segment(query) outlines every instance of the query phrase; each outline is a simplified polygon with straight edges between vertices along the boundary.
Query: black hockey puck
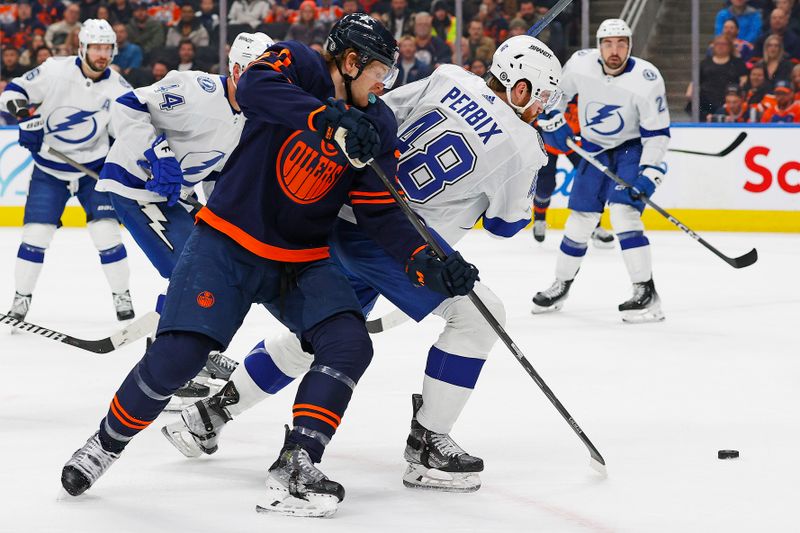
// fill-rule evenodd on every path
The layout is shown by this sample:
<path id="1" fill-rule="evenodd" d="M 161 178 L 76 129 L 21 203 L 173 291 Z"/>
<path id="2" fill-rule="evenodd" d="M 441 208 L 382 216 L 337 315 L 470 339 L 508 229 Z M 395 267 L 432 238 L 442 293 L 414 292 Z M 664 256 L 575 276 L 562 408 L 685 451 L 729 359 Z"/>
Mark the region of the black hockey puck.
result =
<path id="1" fill-rule="evenodd" d="M 719 450 L 718 453 L 718 458 L 721 459 L 734 459 L 739 457 L 739 451 L 737 450 Z"/>

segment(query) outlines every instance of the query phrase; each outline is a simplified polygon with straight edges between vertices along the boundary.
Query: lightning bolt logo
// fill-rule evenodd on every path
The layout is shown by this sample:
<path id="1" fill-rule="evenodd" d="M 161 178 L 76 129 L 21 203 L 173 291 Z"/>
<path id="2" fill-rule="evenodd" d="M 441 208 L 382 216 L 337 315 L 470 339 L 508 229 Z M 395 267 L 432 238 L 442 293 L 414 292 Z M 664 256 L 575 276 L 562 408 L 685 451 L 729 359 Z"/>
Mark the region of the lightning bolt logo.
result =
<path id="1" fill-rule="evenodd" d="M 184 176 L 188 176 L 200 174 L 206 170 L 212 168 L 216 165 L 225 157 L 225 153 L 220 151 L 215 150 L 208 152 L 191 152 L 186 154 L 180 161 Z"/>
<path id="2" fill-rule="evenodd" d="M 622 106 L 616 105 L 606 105 L 594 102 L 591 102 L 586 109 L 587 120 L 584 126 L 601 135 L 614 135 L 620 132 L 624 126 L 624 121 L 618 111 Z M 592 128 L 592 126 L 598 126 L 604 123 L 606 120 L 616 116 L 619 123 L 620 124 L 609 131 L 602 131 L 597 128 Z M 594 113 L 590 113 L 590 109 L 597 106 L 599 106 Z"/>
<path id="3" fill-rule="evenodd" d="M 164 233 L 166 229 L 162 223 L 167 223 L 168 221 L 167 217 L 162 213 L 159 207 L 156 203 L 150 203 L 141 205 L 141 212 L 151 221 L 148 225 L 153 231 L 166 245 L 170 251 L 174 251 L 174 247 L 170 242 Z"/>
<path id="4" fill-rule="evenodd" d="M 97 131 L 97 122 L 93 117 L 98 111 L 84 111 L 74 107 L 63 107 L 54 111 L 47 119 L 48 134 L 53 134 L 55 138 L 63 142 L 73 144 L 78 144 L 86 141 L 92 138 Z M 91 121 L 91 130 L 88 135 L 77 139 L 68 138 L 58 134 L 56 133 L 73 132 L 75 128 Z M 57 117 L 69 110 L 76 110 L 66 115 L 60 122 Z M 50 121 L 54 122 L 58 121 L 54 126 Z"/>

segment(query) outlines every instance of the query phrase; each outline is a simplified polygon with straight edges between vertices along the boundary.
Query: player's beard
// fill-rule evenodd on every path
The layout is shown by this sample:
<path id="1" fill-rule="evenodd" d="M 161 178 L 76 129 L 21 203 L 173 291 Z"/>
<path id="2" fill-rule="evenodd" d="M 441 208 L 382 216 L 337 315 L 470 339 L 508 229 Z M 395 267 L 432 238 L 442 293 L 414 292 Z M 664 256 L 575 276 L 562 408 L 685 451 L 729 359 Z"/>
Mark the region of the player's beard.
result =
<path id="1" fill-rule="evenodd" d="M 97 62 L 93 62 L 87 55 L 86 60 L 87 65 L 93 72 L 102 72 L 108 67 L 109 61 L 108 59 L 101 59 L 98 61 L 106 63 L 101 67 L 99 67 Z"/>
<path id="2" fill-rule="evenodd" d="M 608 57 L 605 61 L 608 68 L 612 70 L 618 70 L 622 65 L 623 61 L 621 57 L 615 54 Z"/>

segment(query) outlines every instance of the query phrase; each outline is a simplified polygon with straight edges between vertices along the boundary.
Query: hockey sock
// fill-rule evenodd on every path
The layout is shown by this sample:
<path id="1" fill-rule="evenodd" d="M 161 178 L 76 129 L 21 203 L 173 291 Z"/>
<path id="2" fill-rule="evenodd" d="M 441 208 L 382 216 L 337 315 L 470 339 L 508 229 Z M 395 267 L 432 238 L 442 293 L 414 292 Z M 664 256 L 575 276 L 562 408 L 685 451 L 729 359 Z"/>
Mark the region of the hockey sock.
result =
<path id="1" fill-rule="evenodd" d="M 649 281 L 652 277 L 652 262 L 651 251 L 647 237 L 640 231 L 631 231 L 618 234 L 624 261 L 632 283 L 639 283 Z"/>
<path id="2" fill-rule="evenodd" d="M 16 292 L 23 295 L 31 295 L 35 286 L 42 269 L 45 253 L 45 249 L 24 243 L 19 246 L 15 269 L 15 278 Z"/>
<path id="3" fill-rule="evenodd" d="M 109 249 L 99 251 L 99 254 L 102 267 L 112 292 L 116 294 L 123 293 L 129 289 L 129 282 L 130 272 L 126 249 L 122 243 Z"/>
<path id="4" fill-rule="evenodd" d="M 565 226 L 564 236 L 561 243 L 556 266 L 556 278 L 562 281 L 573 280 L 577 274 L 587 250 L 587 244 L 593 231 L 596 227 L 601 215 L 600 213 L 571 211 Z"/>
<path id="5" fill-rule="evenodd" d="M 545 220 L 546 216 L 547 210 L 550 204 L 550 197 L 543 199 L 536 195 L 534 198 L 533 208 L 534 216 L 534 220 Z"/>
<path id="6" fill-rule="evenodd" d="M 429 351 L 423 384 L 423 405 L 417 415 L 417 419 L 423 427 L 437 433 L 449 433 L 464 407 L 472 392 L 485 362 L 485 358 L 476 358 L 466 357 L 446 352 L 433 345 Z"/>
<path id="7" fill-rule="evenodd" d="M 202 334 L 187 332 L 168 332 L 158 336 L 143 357 L 129 373 L 114 396 L 106 416 L 100 423 L 100 439 L 105 449 L 117 453 L 121 451 L 133 437 L 148 426 L 160 413 L 168 403 L 171 395 L 199 372 L 205 363 L 209 352 L 220 348 L 219 343 Z"/>
<path id="8" fill-rule="evenodd" d="M 351 313 L 342 313 L 331 317 L 307 331 L 305 335 L 315 352 L 314 364 L 300 383 L 293 408 L 294 427 L 286 442 L 299 444 L 307 451 L 313 462 L 320 462 L 326 445 L 333 436 L 340 423 L 356 385 L 372 358 L 372 346 L 362 318 Z"/>

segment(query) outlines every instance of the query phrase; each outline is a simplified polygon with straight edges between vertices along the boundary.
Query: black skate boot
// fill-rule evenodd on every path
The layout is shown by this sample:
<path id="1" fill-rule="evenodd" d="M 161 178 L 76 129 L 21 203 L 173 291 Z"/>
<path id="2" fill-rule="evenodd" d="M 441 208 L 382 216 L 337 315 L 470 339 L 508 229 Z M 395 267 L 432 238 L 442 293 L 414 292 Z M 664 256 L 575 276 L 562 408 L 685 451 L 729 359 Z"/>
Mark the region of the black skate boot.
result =
<path id="1" fill-rule="evenodd" d="M 173 396 L 165 409 L 168 412 L 179 412 L 201 399 L 208 398 L 220 391 L 228 380 L 239 363 L 218 351 L 211 351 L 206 363 L 198 375 L 177 391 Z"/>
<path id="2" fill-rule="evenodd" d="M 126 290 L 121 293 L 113 293 L 112 295 L 117 318 L 118 321 L 130 320 L 135 318 L 135 314 L 132 303 L 130 291 Z"/>
<path id="3" fill-rule="evenodd" d="M 560 281 L 562 280 L 555 280 L 551 287 L 542 292 L 538 292 L 533 298 L 533 303 L 532 314 L 538 314 L 555 311 L 563 307 L 564 302 L 567 298 L 570 287 L 574 280 Z"/>
<path id="4" fill-rule="evenodd" d="M 607 249 L 613 248 L 615 239 L 614 234 L 606 230 L 598 225 L 593 231 L 591 235 L 591 240 L 593 244 L 596 248 Z"/>
<path id="5" fill-rule="evenodd" d="M 547 224 L 545 220 L 534 220 L 532 231 L 535 241 L 542 243 L 545 239 Z"/>
<path id="6" fill-rule="evenodd" d="M 194 380 L 191 380 L 175 392 L 167 405 L 163 410 L 167 412 L 179 412 L 201 399 L 209 398 L 212 394 L 211 387 Z"/>
<path id="7" fill-rule="evenodd" d="M 239 363 L 216 350 L 211 352 L 204 367 L 198 375 L 198 377 L 228 381 L 234 370 L 238 367 Z"/>
<path id="8" fill-rule="evenodd" d="M 266 513 L 276 513 L 290 516 L 309 517 L 328 517 L 334 514 L 338 508 L 338 504 L 344 499 L 345 491 L 341 484 L 329 479 L 314 465 L 307 452 L 300 445 L 285 443 L 278 458 L 269 469 L 266 481 L 267 495 L 266 505 L 256 505 L 256 511 Z M 291 432 L 286 426 L 286 436 Z"/>
<path id="9" fill-rule="evenodd" d="M 84 446 L 75 452 L 63 468 L 61 478 L 62 487 L 72 496 L 78 496 L 90 488 L 105 471 L 119 458 L 120 454 L 107 451 L 102 447 L 99 437 L 99 431 L 89 438 Z"/>
<path id="10" fill-rule="evenodd" d="M 181 421 L 162 427 L 162 433 L 181 453 L 190 458 L 198 457 L 204 454 L 214 454 L 218 448 L 218 441 L 221 430 L 232 418 L 226 407 L 239 402 L 239 394 L 233 382 L 228 382 L 220 392 L 210 398 L 194 403 L 181 412 Z"/>
<path id="11" fill-rule="evenodd" d="M 661 311 L 660 299 L 655 289 L 653 279 L 646 282 L 638 283 L 633 283 L 633 294 L 632 298 L 624 302 L 617 307 L 623 314 L 623 321 L 627 323 L 639 323 L 661 321 L 665 319 L 664 313 Z"/>
<path id="12" fill-rule="evenodd" d="M 13 302 L 11 308 L 7 314 L 12 317 L 18 320 L 24 321 L 31 305 L 32 295 L 25 295 L 15 292 Z"/>
<path id="13" fill-rule="evenodd" d="M 416 415 L 422 405 L 422 394 L 412 394 L 413 414 L 410 433 L 407 439 L 404 457 L 409 463 L 403 478 L 405 487 L 454 492 L 473 492 L 478 490 L 481 485 L 479 474 L 484 468 L 483 459 L 470 455 L 460 448 L 448 434 L 435 433 L 423 427 L 417 420 Z"/>

